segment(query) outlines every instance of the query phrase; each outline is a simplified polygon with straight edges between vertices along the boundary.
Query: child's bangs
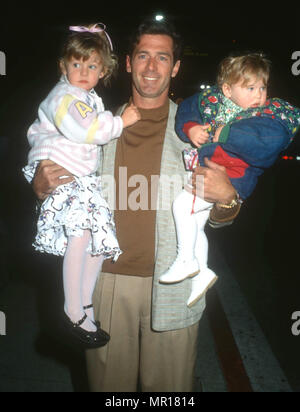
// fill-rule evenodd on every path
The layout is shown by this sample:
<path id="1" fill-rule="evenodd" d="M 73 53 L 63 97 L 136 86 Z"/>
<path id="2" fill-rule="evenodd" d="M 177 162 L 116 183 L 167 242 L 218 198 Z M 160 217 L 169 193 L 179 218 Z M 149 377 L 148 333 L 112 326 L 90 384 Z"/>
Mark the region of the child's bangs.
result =
<path id="1" fill-rule="evenodd" d="M 94 52 L 98 52 L 94 49 L 96 48 L 90 47 L 92 48 L 78 48 L 70 49 L 67 56 L 67 60 L 71 60 L 71 58 L 74 58 L 80 60 L 82 59 L 84 61 L 88 60 Z M 99 55 L 99 59 L 100 61 L 100 57 Z"/>
<path id="2" fill-rule="evenodd" d="M 73 57 L 77 59 L 85 61 L 89 59 L 93 52 L 98 52 L 100 60 L 99 47 L 99 43 L 96 38 L 89 36 L 85 36 L 81 37 L 76 35 L 71 38 L 71 40 L 67 46 L 64 53 L 65 57 L 68 61 Z"/>
<path id="3" fill-rule="evenodd" d="M 249 69 L 243 72 L 242 76 L 243 80 L 242 87 L 246 87 L 258 81 L 258 80 L 262 80 L 265 87 L 266 86 L 268 85 L 269 77 L 269 73 L 267 73 L 264 69 L 260 69 L 254 68 L 253 70 Z"/>

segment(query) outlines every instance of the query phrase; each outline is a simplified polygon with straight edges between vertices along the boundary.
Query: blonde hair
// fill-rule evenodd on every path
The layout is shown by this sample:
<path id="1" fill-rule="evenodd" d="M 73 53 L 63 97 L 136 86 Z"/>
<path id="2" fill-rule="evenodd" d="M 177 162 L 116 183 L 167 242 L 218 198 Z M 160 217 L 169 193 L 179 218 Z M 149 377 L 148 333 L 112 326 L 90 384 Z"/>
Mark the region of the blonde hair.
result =
<path id="1" fill-rule="evenodd" d="M 220 89 L 222 89 L 222 86 L 226 83 L 230 85 L 230 86 L 237 83 L 242 79 L 244 80 L 241 86 L 246 86 L 254 78 L 263 80 L 265 86 L 267 86 L 269 79 L 270 73 L 271 63 L 263 54 L 257 53 L 253 53 L 251 54 L 247 54 L 235 57 L 227 57 L 220 62 L 217 79 L 217 83 Z"/>
<path id="2" fill-rule="evenodd" d="M 69 62 L 73 57 L 77 59 L 83 59 L 84 62 L 89 59 L 93 52 L 96 52 L 99 56 L 103 65 L 103 70 L 104 74 L 103 81 L 105 85 L 108 85 L 112 76 L 116 73 L 118 66 L 118 60 L 116 55 L 111 51 L 111 46 L 105 33 L 101 32 L 92 33 L 90 32 L 73 32 L 68 37 L 63 47 L 61 55 L 60 62 L 65 63 Z M 89 29 L 96 25 L 94 24 L 84 26 Z"/>

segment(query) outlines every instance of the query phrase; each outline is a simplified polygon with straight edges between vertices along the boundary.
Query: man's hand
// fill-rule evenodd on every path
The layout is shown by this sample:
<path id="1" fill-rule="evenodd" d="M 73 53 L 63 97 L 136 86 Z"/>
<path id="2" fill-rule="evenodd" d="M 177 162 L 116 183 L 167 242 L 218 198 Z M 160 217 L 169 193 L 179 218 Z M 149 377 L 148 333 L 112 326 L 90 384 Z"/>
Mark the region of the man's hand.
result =
<path id="1" fill-rule="evenodd" d="M 74 180 L 74 178 L 71 173 L 62 167 L 50 160 L 42 160 L 37 168 L 35 176 L 32 183 L 33 189 L 38 199 L 43 201 L 60 185 L 68 183 Z M 64 178 L 60 177 L 64 176 Z"/>
<path id="2" fill-rule="evenodd" d="M 215 203 L 230 204 L 232 200 L 236 197 L 236 192 L 230 181 L 226 171 L 225 167 L 219 165 L 205 158 L 205 163 L 207 167 L 198 166 L 193 174 L 192 182 L 194 189 L 192 193 L 204 198 L 207 202 Z"/>

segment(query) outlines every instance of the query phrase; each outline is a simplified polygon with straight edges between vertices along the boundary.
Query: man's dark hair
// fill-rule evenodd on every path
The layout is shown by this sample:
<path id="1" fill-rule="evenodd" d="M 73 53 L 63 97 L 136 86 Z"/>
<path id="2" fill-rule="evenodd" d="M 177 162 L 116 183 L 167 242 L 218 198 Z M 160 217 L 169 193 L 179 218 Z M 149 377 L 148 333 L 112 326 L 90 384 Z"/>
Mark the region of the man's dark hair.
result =
<path id="1" fill-rule="evenodd" d="M 173 41 L 173 50 L 174 64 L 180 59 L 182 51 L 182 40 L 181 36 L 177 33 L 173 24 L 169 21 L 164 20 L 162 21 L 157 21 L 153 19 L 145 19 L 139 26 L 135 32 L 131 35 L 129 43 L 129 48 L 128 53 L 130 57 L 132 56 L 134 51 L 142 36 L 147 34 L 152 35 L 166 35 L 171 37 Z"/>

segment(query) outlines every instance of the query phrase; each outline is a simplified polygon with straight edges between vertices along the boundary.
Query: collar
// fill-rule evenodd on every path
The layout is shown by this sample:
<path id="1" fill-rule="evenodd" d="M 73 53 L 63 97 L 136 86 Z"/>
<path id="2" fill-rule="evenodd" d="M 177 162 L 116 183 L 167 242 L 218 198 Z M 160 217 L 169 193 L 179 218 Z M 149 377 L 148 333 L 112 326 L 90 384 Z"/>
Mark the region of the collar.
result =
<path id="1" fill-rule="evenodd" d="M 226 124 L 236 117 L 240 112 L 244 111 L 244 109 L 236 104 L 231 100 L 229 98 L 225 97 L 223 93 L 219 90 L 219 99 L 221 104 L 220 105 L 218 113 L 216 117 L 216 121 L 219 123 Z"/>

